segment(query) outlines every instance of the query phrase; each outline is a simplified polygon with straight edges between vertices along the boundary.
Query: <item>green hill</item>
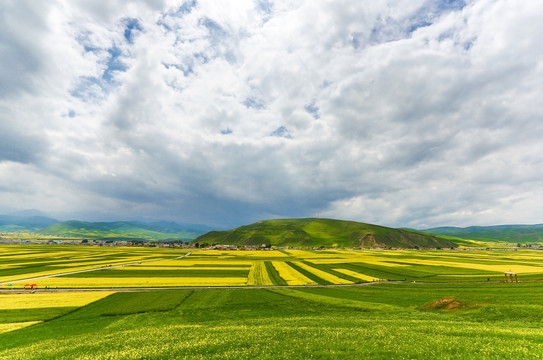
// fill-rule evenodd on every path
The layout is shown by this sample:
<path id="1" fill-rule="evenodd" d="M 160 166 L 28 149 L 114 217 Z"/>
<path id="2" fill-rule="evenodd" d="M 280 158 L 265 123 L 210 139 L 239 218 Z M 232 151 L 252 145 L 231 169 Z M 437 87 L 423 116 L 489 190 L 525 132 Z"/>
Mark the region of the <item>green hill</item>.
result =
<path id="1" fill-rule="evenodd" d="M 176 224 L 169 227 L 162 224 L 147 224 L 136 222 L 126 222 L 122 221 L 114 222 L 94 222 L 74 221 L 72 220 L 58 223 L 50 226 L 39 232 L 44 235 L 58 235 L 78 237 L 93 239 L 120 240 L 180 240 L 187 241 L 195 238 L 203 233 L 201 230 L 184 228 Z"/>
<path id="2" fill-rule="evenodd" d="M 436 235 L 432 235 L 356 222 L 329 219 L 309 218 L 302 219 L 289 219 L 267 220 L 225 231 L 212 231 L 199 237 L 191 242 L 195 243 L 245 245 L 254 245 L 259 246 L 263 244 L 274 246 L 309 247 L 368 247 L 433 248 L 440 247 L 445 248 L 456 247 L 452 242 Z"/>
<path id="3" fill-rule="evenodd" d="M 543 224 L 539 224 L 537 225 L 508 225 L 486 226 L 474 226 L 462 228 L 458 227 L 442 227 L 427 229 L 424 232 L 435 234 L 447 235 L 467 239 L 490 242 L 501 242 L 520 243 L 524 244 L 529 243 L 543 243 Z"/>

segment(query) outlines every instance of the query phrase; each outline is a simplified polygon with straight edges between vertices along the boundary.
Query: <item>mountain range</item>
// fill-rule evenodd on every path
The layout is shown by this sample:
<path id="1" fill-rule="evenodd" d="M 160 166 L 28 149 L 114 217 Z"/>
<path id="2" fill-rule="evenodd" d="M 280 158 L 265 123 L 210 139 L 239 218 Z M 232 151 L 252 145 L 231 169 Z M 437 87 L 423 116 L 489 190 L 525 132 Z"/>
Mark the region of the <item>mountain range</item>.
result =
<path id="1" fill-rule="evenodd" d="M 452 236 L 459 238 L 481 241 L 492 242 L 504 242 L 525 244 L 532 243 L 543 243 L 543 224 L 537 224 L 533 225 L 506 225 L 484 226 L 456 227 L 439 227 L 422 230 L 428 233 Z"/>
<path id="2" fill-rule="evenodd" d="M 177 240 L 203 244 L 214 244 L 288 246 L 313 247 L 384 247 L 415 248 L 439 247 L 446 248 L 465 245 L 474 246 L 477 242 L 496 243 L 501 242 L 527 244 L 543 243 L 543 224 L 529 225 L 511 225 L 452 227 L 436 227 L 423 230 L 397 229 L 351 221 L 314 218 L 266 220 L 229 230 L 217 231 L 207 225 L 181 224 L 171 221 L 154 221 L 150 222 L 138 221 L 93 222 L 72 220 L 68 221 L 60 221 L 36 210 L 27 210 L 21 212 L 0 216 L 0 232 L 31 233 L 46 236 L 56 235 L 79 238 L 117 240 L 168 241 Z"/>
<path id="3" fill-rule="evenodd" d="M 49 235 L 57 235 L 80 238 L 116 240 L 142 240 L 146 241 L 159 240 L 174 240 L 189 241 L 213 229 L 207 226 L 190 224 L 182 225 L 169 221 L 159 221 L 148 223 L 137 221 L 91 222 L 73 220 L 67 221 L 61 221 L 41 215 L 35 215 L 27 216 L 19 214 L 12 214 L 10 215 L 0 215 L 0 232 L 14 232 L 21 233 L 28 232 L 46 236 Z"/>
<path id="4" fill-rule="evenodd" d="M 58 220 L 50 218 L 45 216 L 37 215 L 30 216 L 12 215 L 0 215 L 0 231 L 9 232 L 37 232 L 59 222 Z"/>

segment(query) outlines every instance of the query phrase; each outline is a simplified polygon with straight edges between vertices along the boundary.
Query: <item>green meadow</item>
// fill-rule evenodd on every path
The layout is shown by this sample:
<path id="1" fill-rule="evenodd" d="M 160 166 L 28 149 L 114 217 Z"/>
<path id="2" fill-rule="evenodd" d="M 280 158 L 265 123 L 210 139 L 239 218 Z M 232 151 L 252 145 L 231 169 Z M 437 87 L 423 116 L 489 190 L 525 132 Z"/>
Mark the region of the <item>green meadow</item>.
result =
<path id="1" fill-rule="evenodd" d="M 401 359 L 471 359 L 539 359 L 543 353 L 543 333 L 541 326 L 543 314 L 543 283 L 488 284 L 422 284 L 404 283 L 352 287 L 257 289 L 162 290 L 145 292 L 119 292 L 79 308 L 38 309 L 24 313 L 15 313 L 11 319 L 21 321 L 44 320 L 38 324 L 0 334 L 0 358 L 5 359 L 185 359 L 346 359 L 390 358 Z"/>
<path id="2" fill-rule="evenodd" d="M 338 359 L 541 359 L 543 355 L 543 253 L 536 250 L 501 251 L 445 250 L 294 250 L 248 251 L 194 250 L 164 248 L 4 245 L 0 250 L 0 359 L 11 359 Z M 504 283 L 505 271 L 517 272 L 520 282 Z M 26 283 L 37 283 L 38 291 L 23 289 Z"/>

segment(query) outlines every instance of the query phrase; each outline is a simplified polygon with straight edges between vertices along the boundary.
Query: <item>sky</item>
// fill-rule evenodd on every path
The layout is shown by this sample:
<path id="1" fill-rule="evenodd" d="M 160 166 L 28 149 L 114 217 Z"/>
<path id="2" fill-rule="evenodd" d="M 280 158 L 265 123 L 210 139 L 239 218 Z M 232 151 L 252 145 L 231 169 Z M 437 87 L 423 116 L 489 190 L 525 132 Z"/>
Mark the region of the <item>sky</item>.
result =
<path id="1" fill-rule="evenodd" d="M 537 1 L 495 0 L 334 0 L 235 0 L 44 1 L 4 0 L 0 4 L 0 214 L 33 209 L 61 219 L 100 220 L 159 219 L 229 228 L 269 218 L 328 217 L 398 227 L 424 228 L 446 226 L 543 223 L 543 5 Z"/>

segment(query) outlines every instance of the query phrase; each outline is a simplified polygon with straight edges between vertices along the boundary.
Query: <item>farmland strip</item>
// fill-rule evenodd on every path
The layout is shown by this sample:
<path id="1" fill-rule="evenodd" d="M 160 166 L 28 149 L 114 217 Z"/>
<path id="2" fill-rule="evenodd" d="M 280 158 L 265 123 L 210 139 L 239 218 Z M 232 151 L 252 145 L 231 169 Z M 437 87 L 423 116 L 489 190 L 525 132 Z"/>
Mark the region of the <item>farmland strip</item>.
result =
<path id="1" fill-rule="evenodd" d="M 337 268 L 337 264 L 321 264 L 310 263 L 306 261 L 305 260 L 305 264 L 327 272 L 345 280 L 350 281 L 356 283 L 360 282 L 360 280 L 351 276 L 338 272 L 331 268 L 335 265 L 336 265 Z"/>
<path id="2" fill-rule="evenodd" d="M 315 284 L 315 282 L 301 273 L 295 270 L 295 269 L 285 262 L 273 261 L 272 263 L 278 272 L 281 277 L 286 281 L 288 285 L 310 285 Z"/>
<path id="3" fill-rule="evenodd" d="M 325 285 L 332 284 L 332 283 L 321 278 L 307 270 L 290 261 L 285 262 L 294 269 L 320 285 Z"/>
<path id="4" fill-rule="evenodd" d="M 311 266 L 304 262 L 300 262 L 296 264 L 302 268 L 312 273 L 326 281 L 332 284 L 350 284 L 353 282 L 334 275 L 328 272 L 329 271 L 324 271 L 315 267 Z"/>
<path id="5" fill-rule="evenodd" d="M 266 269 L 264 262 L 260 261 L 254 261 L 249 273 L 247 285 L 274 285 L 269 276 Z"/>
<path id="6" fill-rule="evenodd" d="M 274 285 L 278 285 L 283 286 L 287 285 L 287 282 L 283 279 L 282 279 L 277 271 L 274 267 L 271 261 L 264 261 L 265 267 L 268 274 L 270 278 Z"/>

